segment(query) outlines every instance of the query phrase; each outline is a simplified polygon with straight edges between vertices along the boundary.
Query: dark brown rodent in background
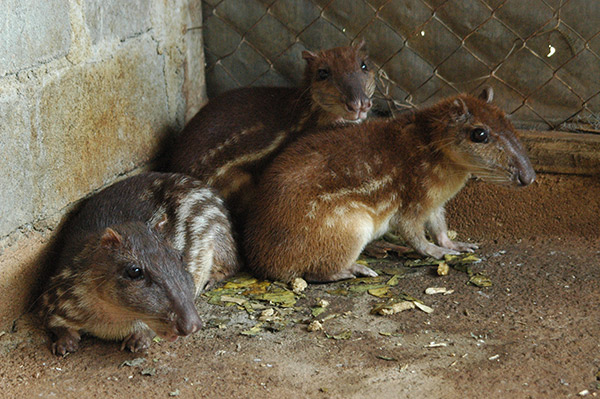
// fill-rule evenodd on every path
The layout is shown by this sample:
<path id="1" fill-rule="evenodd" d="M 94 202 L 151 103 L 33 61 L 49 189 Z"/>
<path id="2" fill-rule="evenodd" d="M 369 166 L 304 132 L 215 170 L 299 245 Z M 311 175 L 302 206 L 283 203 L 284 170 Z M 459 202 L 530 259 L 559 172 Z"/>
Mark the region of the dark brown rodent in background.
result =
<path id="1" fill-rule="evenodd" d="M 212 99 L 190 121 L 176 140 L 168 157 L 170 161 L 169 171 L 189 174 L 214 187 L 224 198 L 234 216 L 239 216 L 251 194 L 257 180 L 264 169 L 284 147 L 312 129 L 346 123 L 358 123 L 363 121 L 372 105 L 371 98 L 375 89 L 375 79 L 368 60 L 364 42 L 355 45 L 316 52 L 304 51 L 302 56 L 306 61 L 304 79 L 300 87 L 293 88 L 279 87 L 251 87 L 232 90 Z"/>

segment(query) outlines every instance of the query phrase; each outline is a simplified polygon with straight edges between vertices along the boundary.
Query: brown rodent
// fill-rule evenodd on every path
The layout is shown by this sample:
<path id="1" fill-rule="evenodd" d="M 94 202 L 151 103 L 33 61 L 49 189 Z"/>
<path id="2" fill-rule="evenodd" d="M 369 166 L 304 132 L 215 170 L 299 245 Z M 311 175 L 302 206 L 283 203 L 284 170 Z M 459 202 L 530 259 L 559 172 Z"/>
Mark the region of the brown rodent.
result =
<path id="1" fill-rule="evenodd" d="M 86 200 L 77 213 L 65 226 L 64 246 L 61 251 L 57 267 L 41 297 L 40 312 L 45 324 L 54 335 L 53 353 L 63 355 L 78 348 L 81 331 L 104 339 L 123 340 L 123 346 L 134 352 L 148 347 L 154 332 L 169 341 L 190 334 L 201 328 L 201 322 L 194 305 L 194 298 L 209 283 L 223 279 L 239 269 L 239 261 L 227 212 L 222 201 L 214 191 L 193 178 L 179 174 L 145 173 L 117 182 Z"/>
<path id="2" fill-rule="evenodd" d="M 358 275 L 375 276 L 376 272 L 355 262 L 365 245 L 384 234 L 391 227 L 395 228 L 418 253 L 438 258 L 461 251 L 472 251 L 477 245 L 452 241 L 448 238 L 443 205 L 458 192 L 472 175 L 497 183 L 525 186 L 534 181 L 535 173 L 523 148 L 516 138 L 514 129 L 501 110 L 489 103 L 492 98 L 492 89 L 485 89 L 478 98 L 463 94 L 440 102 L 431 107 L 409 113 L 394 119 L 368 121 L 362 125 L 326 130 L 308 135 L 285 149 L 264 173 L 245 226 L 244 249 L 248 266 L 259 276 L 286 281 L 297 276 L 316 283 L 351 278 Z M 428 242 L 425 235 L 426 228 L 437 245 Z"/>
<path id="3" fill-rule="evenodd" d="M 366 118 L 375 88 L 374 75 L 361 42 L 353 46 L 335 48 L 315 53 L 304 50 L 303 57 L 307 61 L 303 84 L 296 88 L 274 87 L 256 87 L 236 89 L 214 98 L 194 116 L 177 139 L 169 156 L 170 162 L 169 171 L 185 173 L 196 177 L 217 189 L 234 212 L 242 206 L 257 177 L 268 164 L 285 145 L 301 136 L 305 130 L 345 122 L 360 122 Z"/>

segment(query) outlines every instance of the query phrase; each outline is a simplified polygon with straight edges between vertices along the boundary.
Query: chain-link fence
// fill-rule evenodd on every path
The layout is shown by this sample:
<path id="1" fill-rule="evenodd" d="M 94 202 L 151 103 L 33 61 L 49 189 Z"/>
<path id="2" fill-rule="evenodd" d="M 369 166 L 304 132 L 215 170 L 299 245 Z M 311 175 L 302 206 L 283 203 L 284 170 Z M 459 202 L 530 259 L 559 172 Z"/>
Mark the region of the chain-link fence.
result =
<path id="1" fill-rule="evenodd" d="M 315 50 L 350 44 L 362 38 L 366 40 L 371 59 L 378 69 L 377 104 L 384 112 L 433 102 L 443 97 L 464 91 L 475 92 L 481 85 L 491 85 L 495 91 L 496 102 L 513 117 L 518 127 L 542 130 L 552 129 L 600 133 L 600 1 L 594 0 L 203 0 L 203 7 L 207 82 L 209 97 L 235 87 L 250 85 L 291 85 L 300 82 L 304 65 L 300 55 L 303 49 Z"/>

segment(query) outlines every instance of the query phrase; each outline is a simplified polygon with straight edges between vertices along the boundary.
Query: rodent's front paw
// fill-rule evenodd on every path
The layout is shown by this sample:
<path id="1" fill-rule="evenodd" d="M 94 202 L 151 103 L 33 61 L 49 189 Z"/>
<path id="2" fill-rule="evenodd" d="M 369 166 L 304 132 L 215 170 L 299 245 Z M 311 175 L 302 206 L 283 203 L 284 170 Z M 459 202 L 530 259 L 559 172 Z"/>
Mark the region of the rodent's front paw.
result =
<path id="1" fill-rule="evenodd" d="M 58 341 L 53 342 L 51 349 L 52 353 L 59 356 L 64 356 L 69 353 L 72 353 L 78 350 L 79 346 L 79 338 L 71 335 L 62 335 L 56 340 Z"/>
<path id="2" fill-rule="evenodd" d="M 458 251 L 453 249 L 441 247 L 433 244 L 429 244 L 421 253 L 426 256 L 430 256 L 436 258 L 436 259 L 440 259 L 444 257 L 444 255 L 458 255 L 461 253 Z"/>
<path id="3" fill-rule="evenodd" d="M 122 343 L 121 350 L 126 348 L 135 353 L 136 352 L 145 350 L 149 348 L 151 343 L 151 340 L 147 332 L 135 332 L 126 337 Z"/>
<path id="4" fill-rule="evenodd" d="M 456 241 L 450 241 L 450 245 L 446 246 L 447 248 L 456 250 L 462 252 L 474 252 L 474 250 L 479 248 L 480 247 L 476 244 L 468 243 Z"/>

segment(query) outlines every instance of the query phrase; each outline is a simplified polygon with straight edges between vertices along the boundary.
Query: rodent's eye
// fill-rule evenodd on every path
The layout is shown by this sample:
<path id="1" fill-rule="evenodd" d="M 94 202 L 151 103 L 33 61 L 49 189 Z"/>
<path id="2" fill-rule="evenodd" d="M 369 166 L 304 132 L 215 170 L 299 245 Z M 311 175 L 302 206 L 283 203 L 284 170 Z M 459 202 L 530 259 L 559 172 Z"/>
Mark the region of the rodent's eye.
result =
<path id="1" fill-rule="evenodd" d="M 362 61 L 361 65 L 361 69 L 364 71 L 368 71 L 369 69 L 365 61 Z"/>
<path id="2" fill-rule="evenodd" d="M 317 70 L 317 80 L 326 80 L 329 76 L 329 72 L 328 70 L 324 68 L 321 68 Z"/>
<path id="3" fill-rule="evenodd" d="M 488 133 L 485 129 L 481 128 L 476 128 L 471 131 L 470 137 L 472 141 L 476 143 L 487 143 L 489 139 L 489 137 Z"/>
<path id="4" fill-rule="evenodd" d="M 131 278 L 129 279 L 136 280 L 143 279 L 144 277 L 143 270 L 139 266 L 133 265 L 129 265 L 126 269 L 126 277 Z"/>

